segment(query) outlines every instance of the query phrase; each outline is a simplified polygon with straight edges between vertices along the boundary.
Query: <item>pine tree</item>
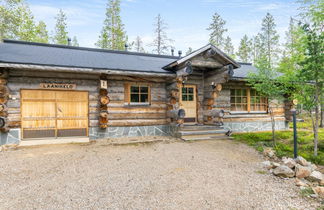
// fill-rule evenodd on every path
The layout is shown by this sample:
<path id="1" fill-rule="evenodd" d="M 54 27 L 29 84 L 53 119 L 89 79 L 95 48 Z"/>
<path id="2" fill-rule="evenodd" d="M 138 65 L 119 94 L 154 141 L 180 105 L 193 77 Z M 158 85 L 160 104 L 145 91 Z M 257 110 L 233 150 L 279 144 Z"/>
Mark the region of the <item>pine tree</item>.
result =
<path id="1" fill-rule="evenodd" d="M 262 65 L 265 65 L 268 69 L 272 69 L 275 65 L 277 61 L 278 57 L 279 35 L 277 34 L 276 27 L 273 16 L 269 13 L 268 12 L 262 22 L 261 34 L 260 39 L 262 44 L 263 50 L 260 52 L 265 54 L 262 55 L 263 62 L 267 62 Z"/>
<path id="2" fill-rule="evenodd" d="M 212 22 L 208 28 L 207 29 L 209 32 L 210 30 L 210 35 L 209 42 L 217 47 L 221 49 L 223 49 L 224 45 L 224 39 L 223 34 L 228 31 L 224 27 L 226 23 L 226 21 L 222 19 L 220 15 L 217 13 L 215 13 L 212 18 Z"/>
<path id="3" fill-rule="evenodd" d="M 122 23 L 120 15 L 120 0 L 108 0 L 106 11 L 106 17 L 104 21 L 103 27 L 100 34 L 99 39 L 96 43 L 96 47 L 97 46 L 104 49 L 120 50 L 124 50 L 125 44 L 126 44 L 128 39 L 124 30 L 124 26 Z"/>
<path id="4" fill-rule="evenodd" d="M 153 46 L 154 47 L 153 52 L 155 52 L 158 54 L 166 54 L 169 48 L 171 48 L 171 43 L 174 41 L 171 39 L 169 39 L 166 33 L 167 25 L 162 18 L 160 14 L 158 14 L 157 18 L 156 16 L 156 21 L 154 25 L 155 26 L 154 35 L 155 37 L 152 44 L 149 46 Z"/>
<path id="5" fill-rule="evenodd" d="M 74 36 L 72 40 L 72 46 L 80 47 L 79 46 L 79 44 L 76 36 Z"/>
<path id="6" fill-rule="evenodd" d="M 143 43 L 142 39 L 138 36 L 137 36 L 134 42 L 134 50 L 137 52 L 145 52 L 143 45 Z"/>
<path id="7" fill-rule="evenodd" d="M 234 47 L 232 43 L 231 38 L 228 36 L 227 36 L 224 43 L 224 47 L 223 49 L 224 53 L 228 55 L 229 56 L 234 58 L 235 57 L 234 52 Z"/>
<path id="8" fill-rule="evenodd" d="M 66 15 L 63 10 L 60 9 L 59 12 L 55 18 L 56 19 L 55 32 L 54 37 L 52 38 L 54 43 L 56 44 L 67 45 L 68 43 L 68 37 L 67 26 L 67 22 L 66 24 L 67 19 Z"/>
<path id="9" fill-rule="evenodd" d="M 257 35 L 253 37 L 251 41 L 252 43 L 252 61 L 254 65 L 257 65 L 258 62 L 262 60 L 263 60 L 262 57 L 265 54 L 263 53 L 264 49 L 263 44 L 262 44 L 260 36 L 262 35 L 258 34 Z"/>
<path id="10" fill-rule="evenodd" d="M 240 42 L 239 49 L 238 47 L 238 52 L 236 54 L 241 62 L 251 62 L 252 60 L 253 49 L 252 48 L 252 40 L 249 39 L 247 35 L 244 35 Z"/>
<path id="11" fill-rule="evenodd" d="M 19 18 L 18 16 L 19 12 L 19 8 L 21 4 L 20 0 L 13 1 L 15 0 L 4 0 L 0 5 L 0 40 L 4 39 L 2 38 L 16 39 L 16 35 L 19 25 Z"/>

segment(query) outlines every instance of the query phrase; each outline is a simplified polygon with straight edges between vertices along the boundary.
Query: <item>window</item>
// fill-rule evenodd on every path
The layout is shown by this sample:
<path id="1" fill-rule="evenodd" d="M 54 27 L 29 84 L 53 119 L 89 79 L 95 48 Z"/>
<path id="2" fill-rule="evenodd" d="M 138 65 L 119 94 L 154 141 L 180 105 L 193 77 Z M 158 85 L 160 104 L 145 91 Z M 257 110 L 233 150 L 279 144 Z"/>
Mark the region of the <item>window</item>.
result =
<path id="1" fill-rule="evenodd" d="M 125 84 L 125 102 L 128 104 L 149 104 L 150 102 L 150 86 L 145 84 Z"/>
<path id="2" fill-rule="evenodd" d="M 259 111 L 266 112 L 267 110 L 268 105 L 268 101 L 266 97 L 264 97 L 257 93 L 257 91 L 253 89 L 246 88 L 244 89 L 231 89 L 230 91 L 231 95 L 230 99 L 231 105 L 231 111 L 255 112 Z"/>
<path id="3" fill-rule="evenodd" d="M 182 101 L 194 101 L 194 88 L 190 87 L 182 87 Z"/>

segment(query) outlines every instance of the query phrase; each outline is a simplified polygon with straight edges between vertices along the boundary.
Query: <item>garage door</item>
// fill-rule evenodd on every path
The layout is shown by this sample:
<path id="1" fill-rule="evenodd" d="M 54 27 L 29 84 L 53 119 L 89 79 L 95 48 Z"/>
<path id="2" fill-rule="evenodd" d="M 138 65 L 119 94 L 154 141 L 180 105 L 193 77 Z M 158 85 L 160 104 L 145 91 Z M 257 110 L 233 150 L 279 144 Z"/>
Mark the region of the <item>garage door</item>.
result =
<path id="1" fill-rule="evenodd" d="M 82 136 L 88 136 L 88 92 L 70 91 L 59 91 L 37 90 L 21 90 L 21 106 L 22 128 L 22 136 L 24 139 L 29 138 L 61 137 Z"/>

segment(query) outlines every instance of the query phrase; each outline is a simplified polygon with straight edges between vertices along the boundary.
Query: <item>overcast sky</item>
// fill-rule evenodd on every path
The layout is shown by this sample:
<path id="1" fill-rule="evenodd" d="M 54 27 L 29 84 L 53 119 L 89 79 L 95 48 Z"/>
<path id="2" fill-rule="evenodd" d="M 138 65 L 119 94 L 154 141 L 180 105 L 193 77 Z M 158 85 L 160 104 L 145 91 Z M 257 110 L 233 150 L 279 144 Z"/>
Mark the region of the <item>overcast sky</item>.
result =
<path id="1" fill-rule="evenodd" d="M 173 39 L 176 50 L 181 50 L 185 52 L 189 47 L 196 49 L 208 43 L 208 39 L 209 33 L 206 29 L 210 24 L 212 16 L 215 12 L 219 13 L 226 22 L 227 33 L 232 39 L 236 50 L 242 36 L 246 34 L 250 36 L 257 34 L 260 30 L 262 18 L 269 12 L 274 16 L 282 42 L 288 26 L 290 16 L 296 17 L 299 5 L 293 0 L 186 0 L 121 0 L 121 18 L 130 41 L 134 40 L 136 36 L 140 36 L 144 43 L 144 47 L 147 51 L 152 52 L 148 45 L 152 42 L 153 36 L 153 26 L 154 18 L 160 13 L 162 17 L 168 25 L 167 31 L 169 38 Z M 98 38 L 105 15 L 105 11 L 107 0 L 44 0 L 40 1 L 34 0 L 27 0 L 34 15 L 37 20 L 44 20 L 47 24 L 49 32 L 53 31 L 55 22 L 54 18 L 60 8 L 66 12 L 68 20 L 68 29 L 70 37 L 77 36 L 80 46 L 89 47 L 93 47 Z"/>

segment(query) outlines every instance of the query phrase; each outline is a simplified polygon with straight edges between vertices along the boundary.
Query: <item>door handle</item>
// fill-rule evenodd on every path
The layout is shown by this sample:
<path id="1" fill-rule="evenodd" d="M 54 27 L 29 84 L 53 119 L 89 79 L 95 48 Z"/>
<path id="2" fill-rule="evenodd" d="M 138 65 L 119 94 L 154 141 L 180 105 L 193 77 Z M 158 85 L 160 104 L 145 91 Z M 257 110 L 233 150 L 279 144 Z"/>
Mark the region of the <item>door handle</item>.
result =
<path id="1" fill-rule="evenodd" d="M 57 110 L 58 108 L 58 111 L 62 113 L 62 111 L 58 106 Z"/>

